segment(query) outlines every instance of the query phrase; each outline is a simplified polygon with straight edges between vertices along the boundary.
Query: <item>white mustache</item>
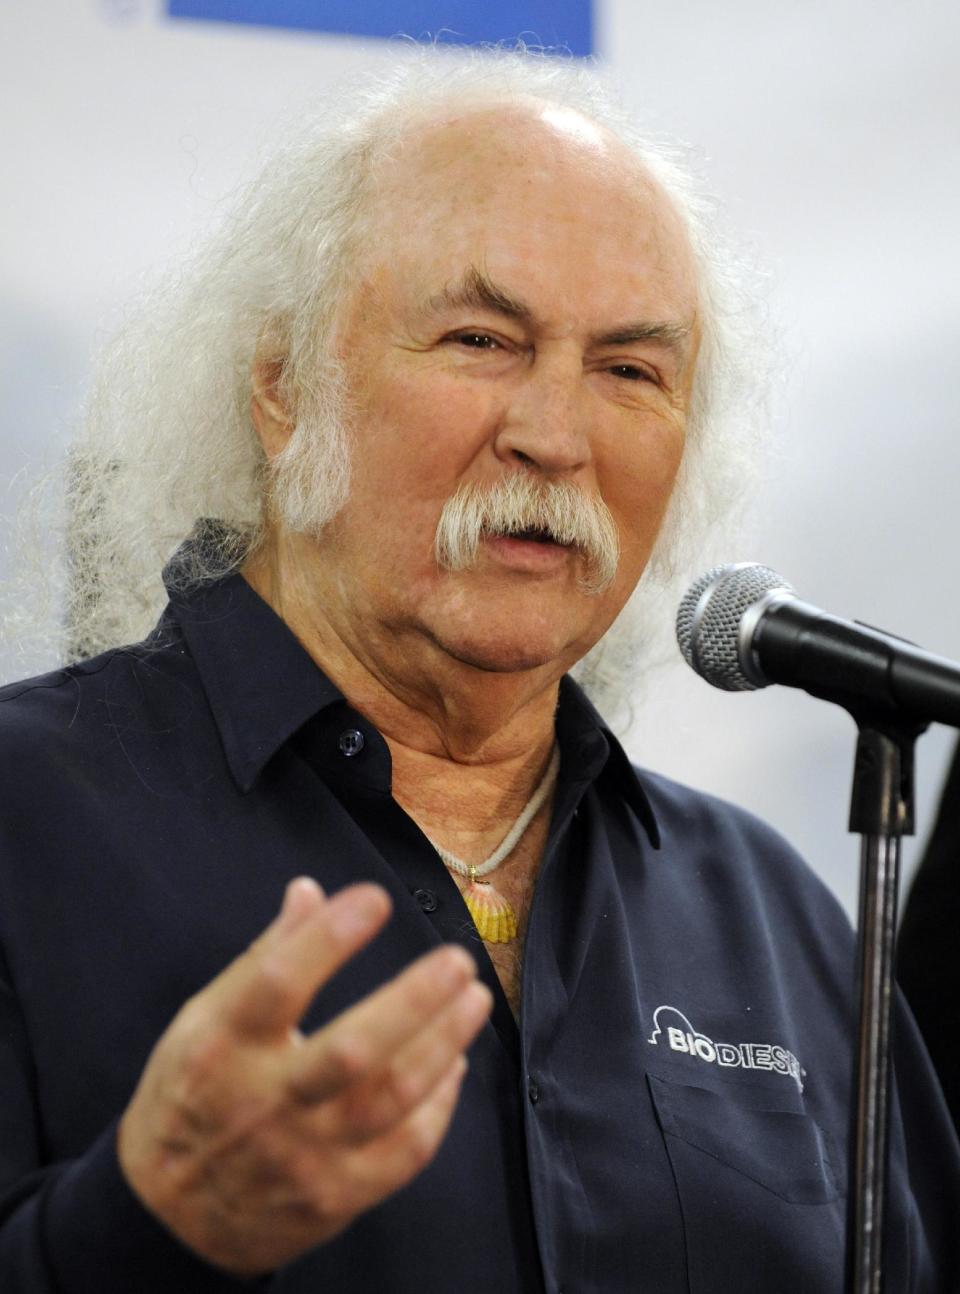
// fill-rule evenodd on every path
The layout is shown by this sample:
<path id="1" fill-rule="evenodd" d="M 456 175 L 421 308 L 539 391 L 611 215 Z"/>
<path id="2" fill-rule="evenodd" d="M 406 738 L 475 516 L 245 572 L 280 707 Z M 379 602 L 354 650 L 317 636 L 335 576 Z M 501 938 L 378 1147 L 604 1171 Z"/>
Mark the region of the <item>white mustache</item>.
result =
<path id="1" fill-rule="evenodd" d="M 508 535 L 534 531 L 545 532 L 554 543 L 578 548 L 584 560 L 579 583 L 584 591 L 596 596 L 608 588 L 616 573 L 620 550 L 617 529 L 612 514 L 600 498 L 591 498 L 570 482 L 541 479 L 525 472 L 516 472 L 487 487 L 465 482 L 444 505 L 435 535 L 435 555 L 441 568 L 454 571 L 471 569 L 477 562 L 481 538 L 485 535 Z"/>

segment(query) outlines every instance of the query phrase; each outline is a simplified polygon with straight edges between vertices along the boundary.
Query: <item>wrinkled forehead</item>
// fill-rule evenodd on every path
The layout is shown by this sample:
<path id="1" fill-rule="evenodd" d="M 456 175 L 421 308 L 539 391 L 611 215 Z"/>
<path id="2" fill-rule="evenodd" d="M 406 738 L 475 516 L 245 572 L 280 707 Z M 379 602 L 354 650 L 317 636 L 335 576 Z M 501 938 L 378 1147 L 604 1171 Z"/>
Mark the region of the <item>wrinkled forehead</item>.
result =
<path id="1" fill-rule="evenodd" d="M 387 162 L 377 169 L 362 245 L 353 264 L 355 287 L 343 304 L 340 327 L 386 328 L 388 319 L 410 318 L 422 302 L 444 298 L 478 271 L 506 295 L 526 303 L 529 317 L 549 335 L 602 335 L 644 319 L 697 336 L 700 311 L 697 270 L 684 223 L 671 200 L 630 149 L 608 131 L 574 111 L 542 104 L 479 109 L 430 123 L 391 148 Z"/>
<path id="2" fill-rule="evenodd" d="M 634 152 L 608 129 L 570 108 L 534 100 L 522 100 L 496 107 L 486 106 L 428 120 L 404 137 L 379 164 L 371 200 L 373 223 L 382 237 L 401 236 L 412 224 L 448 230 L 461 218 L 516 211 L 520 206 L 561 220 L 570 207 L 580 207 L 584 219 L 602 203 L 610 215 L 641 224 L 685 247 L 688 243 L 682 220 L 672 201 Z"/>

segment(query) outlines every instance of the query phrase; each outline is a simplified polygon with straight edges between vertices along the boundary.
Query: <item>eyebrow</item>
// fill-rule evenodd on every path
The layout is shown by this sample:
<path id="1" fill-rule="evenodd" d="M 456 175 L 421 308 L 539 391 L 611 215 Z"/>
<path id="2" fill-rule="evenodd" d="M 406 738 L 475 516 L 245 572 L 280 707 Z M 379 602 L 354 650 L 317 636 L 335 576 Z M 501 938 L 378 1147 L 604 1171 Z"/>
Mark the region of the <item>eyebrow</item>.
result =
<path id="1" fill-rule="evenodd" d="M 522 299 L 514 297 L 491 281 L 488 276 L 476 267 L 471 267 L 459 281 L 431 297 L 427 303 L 428 311 L 438 313 L 446 309 L 473 308 L 485 310 L 528 324 L 535 320 L 534 312 Z M 649 321 L 645 320 L 625 323 L 591 337 L 592 345 L 609 346 L 628 345 L 635 342 L 650 342 L 681 353 L 686 350 L 692 331 L 691 325 L 677 322 Z"/>
<path id="2" fill-rule="evenodd" d="M 430 311 L 439 312 L 445 309 L 465 307 L 483 309 L 525 322 L 533 321 L 533 313 L 528 305 L 499 288 L 481 271 L 475 267 L 471 267 L 456 284 L 447 287 L 429 299 L 427 306 Z"/>

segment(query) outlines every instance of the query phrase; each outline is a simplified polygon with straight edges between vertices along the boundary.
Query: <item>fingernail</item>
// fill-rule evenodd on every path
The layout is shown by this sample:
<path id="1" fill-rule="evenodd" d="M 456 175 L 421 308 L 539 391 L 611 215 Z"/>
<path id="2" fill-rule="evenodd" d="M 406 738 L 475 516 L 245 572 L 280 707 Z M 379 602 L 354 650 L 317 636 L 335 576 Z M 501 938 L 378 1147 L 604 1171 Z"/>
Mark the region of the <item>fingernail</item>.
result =
<path id="1" fill-rule="evenodd" d="M 472 957 L 464 950 L 458 947 L 449 945 L 437 955 L 434 973 L 439 976 L 442 982 L 452 987 L 465 983 L 468 979 L 474 979 L 478 973 L 476 964 Z"/>
<path id="2" fill-rule="evenodd" d="M 284 935 L 289 934 L 309 915 L 315 898 L 323 895 L 322 888 L 312 878 L 303 876 L 294 879 L 287 885 L 282 906 L 277 921 L 277 930 Z"/>
<path id="3" fill-rule="evenodd" d="M 468 985 L 465 991 L 465 997 L 469 1003 L 471 1012 L 475 1012 L 479 1015 L 484 1016 L 488 1015 L 492 1009 L 494 1001 L 492 993 L 487 986 L 480 981 L 475 981 Z"/>
<path id="4" fill-rule="evenodd" d="M 383 918 L 385 894 L 380 890 L 372 887 L 364 886 L 345 893 L 332 914 L 334 931 L 340 936 L 346 938 L 368 931 L 373 924 Z M 331 902 L 336 902 L 339 896 Z"/>

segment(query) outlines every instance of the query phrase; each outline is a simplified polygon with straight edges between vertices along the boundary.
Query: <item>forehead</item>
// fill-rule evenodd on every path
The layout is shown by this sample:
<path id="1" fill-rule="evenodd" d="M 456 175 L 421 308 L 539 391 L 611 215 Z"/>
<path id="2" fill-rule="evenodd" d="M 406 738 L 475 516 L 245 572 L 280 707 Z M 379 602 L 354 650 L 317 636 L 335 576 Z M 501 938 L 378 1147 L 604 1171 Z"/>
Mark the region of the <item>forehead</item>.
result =
<path id="1" fill-rule="evenodd" d="M 404 300 L 430 300 L 473 265 L 531 302 L 545 322 L 558 328 L 601 327 L 615 319 L 648 313 L 690 324 L 696 316 L 697 289 L 694 262 L 683 224 L 672 203 L 626 145 L 599 126 L 569 109 L 512 105 L 504 109 L 489 108 L 435 122 L 406 140 L 380 171 L 362 273 Z"/>

